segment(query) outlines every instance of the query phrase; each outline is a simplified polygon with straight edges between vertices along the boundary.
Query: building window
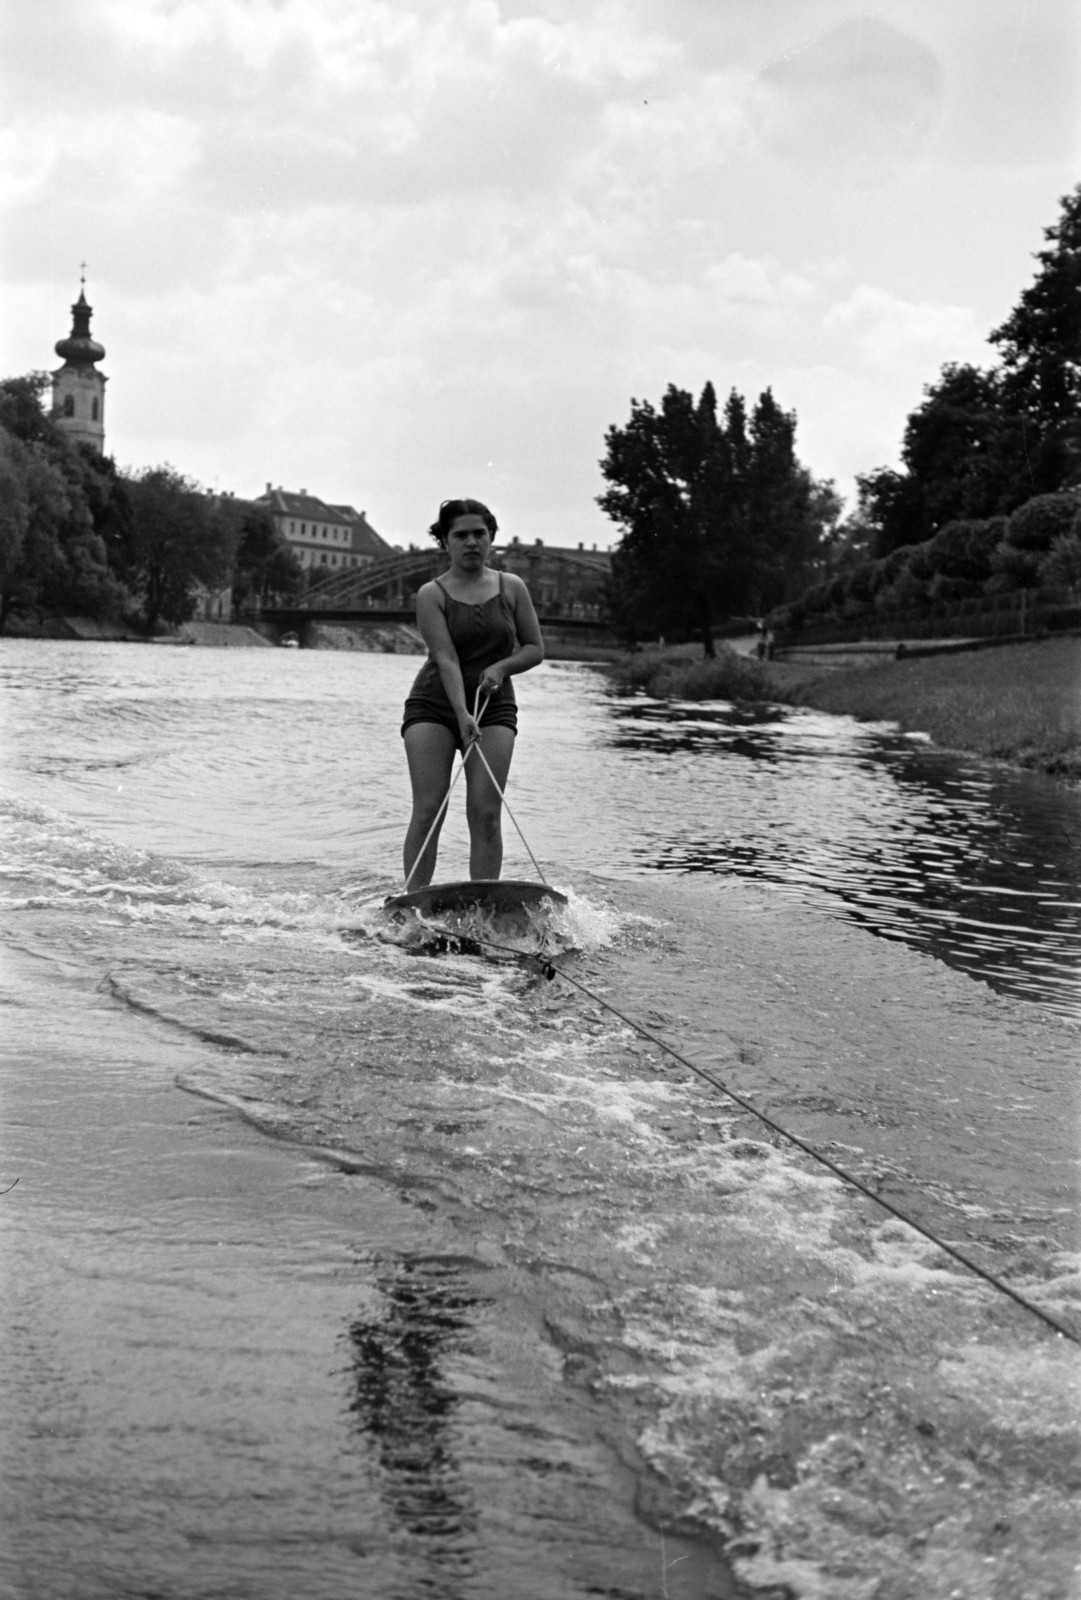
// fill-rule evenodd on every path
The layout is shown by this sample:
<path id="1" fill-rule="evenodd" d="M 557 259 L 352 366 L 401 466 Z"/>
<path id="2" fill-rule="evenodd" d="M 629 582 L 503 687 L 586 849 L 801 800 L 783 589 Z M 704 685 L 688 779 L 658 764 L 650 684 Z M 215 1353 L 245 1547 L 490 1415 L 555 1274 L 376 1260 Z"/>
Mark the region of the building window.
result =
<path id="1" fill-rule="evenodd" d="M 66 418 L 74 416 L 75 408 L 73 395 L 69 394 L 65 396 L 63 406 L 63 414 Z"/>
<path id="2" fill-rule="evenodd" d="M 91 406 L 91 416 L 93 421 L 96 422 L 99 420 L 99 402 L 97 398 L 93 398 Z"/>
<path id="3" fill-rule="evenodd" d="M 290 533 L 295 534 L 296 530 L 295 521 L 290 520 Z"/>

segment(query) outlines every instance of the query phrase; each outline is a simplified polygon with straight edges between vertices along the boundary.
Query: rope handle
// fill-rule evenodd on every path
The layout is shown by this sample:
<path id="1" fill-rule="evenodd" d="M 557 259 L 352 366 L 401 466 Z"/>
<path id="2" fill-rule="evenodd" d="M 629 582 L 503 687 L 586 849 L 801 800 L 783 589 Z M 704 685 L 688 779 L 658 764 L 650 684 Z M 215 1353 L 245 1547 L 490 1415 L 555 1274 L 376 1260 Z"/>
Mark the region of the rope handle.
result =
<path id="1" fill-rule="evenodd" d="M 477 740 L 472 740 L 465 750 L 460 764 L 454 775 L 426 837 L 404 881 L 403 892 L 408 892 L 410 884 L 434 834 L 442 821 L 454 788 L 465 769 L 466 763 L 474 748 L 477 748 Z M 480 688 L 478 684 L 474 702 L 473 718 L 478 723 L 488 704 L 490 693 L 486 693 L 482 705 L 480 701 Z"/>
<path id="2" fill-rule="evenodd" d="M 476 747 L 481 761 L 485 768 L 491 781 L 515 827 L 541 882 L 547 885 L 547 881 L 506 799 L 505 792 L 500 787 L 494 776 L 481 748 L 478 743 Z"/>

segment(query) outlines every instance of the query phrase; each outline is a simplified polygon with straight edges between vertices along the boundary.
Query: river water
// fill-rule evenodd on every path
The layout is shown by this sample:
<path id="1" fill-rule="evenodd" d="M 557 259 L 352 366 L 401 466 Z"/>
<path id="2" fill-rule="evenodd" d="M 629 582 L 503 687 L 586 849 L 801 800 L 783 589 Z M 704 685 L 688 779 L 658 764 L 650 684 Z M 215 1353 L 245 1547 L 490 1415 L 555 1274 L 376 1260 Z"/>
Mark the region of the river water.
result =
<path id="1" fill-rule="evenodd" d="M 8 1038 L 1 1222 L 5 1231 L 6 1595 L 20 1597 L 566 1596 L 1064 1595 L 1063 1351 L 883 1218 L 720 1099 L 696 1088 L 584 992 L 514 963 L 410 942 L 379 910 L 396 881 L 408 792 L 397 719 L 416 661 L 390 656 L 0 641 L 6 753 L 2 800 Z M 552 663 L 521 681 L 522 726 L 509 798 L 537 857 L 571 900 L 550 938 L 567 973 L 705 1062 L 913 1212 L 1067 1315 L 1076 1253 L 1073 1028 L 1081 1015 L 1081 805 L 1077 791 L 826 714 L 615 700 L 589 668 Z M 958 1427 L 1018 1441 L 1010 1473 L 982 1486 L 986 1527 L 960 1535 L 951 1497 L 971 1493 L 972 1449 L 944 1444 L 949 1407 Z M 907 1385 L 939 1419 L 900 1444 L 895 1415 L 868 1441 L 874 1397 Z M 467 876 L 465 824 L 453 806 L 439 875 Z M 860 1438 L 871 1513 L 855 1494 L 839 1427 Z M 532 875 L 509 823 L 505 875 Z M 1024 1520 L 1016 1501 L 1024 1474 L 1044 1475 Z M 994 1531 L 1009 1504 L 1019 1566 Z M 993 1408 L 1024 1391 L 1024 1421 Z M 888 1562 L 894 1588 L 867 1586 Z"/>

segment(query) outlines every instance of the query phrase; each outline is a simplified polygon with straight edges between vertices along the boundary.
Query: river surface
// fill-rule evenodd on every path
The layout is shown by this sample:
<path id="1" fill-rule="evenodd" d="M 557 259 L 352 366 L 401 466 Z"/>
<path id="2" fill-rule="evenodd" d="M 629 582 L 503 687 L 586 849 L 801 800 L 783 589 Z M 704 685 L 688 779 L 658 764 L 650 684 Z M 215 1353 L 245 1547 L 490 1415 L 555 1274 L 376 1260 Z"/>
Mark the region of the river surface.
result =
<path id="1" fill-rule="evenodd" d="M 6 1267 L 6 1516 L 14 1531 L 0 1579 L 16 1600 L 106 1597 L 572 1596 L 874 1595 L 865 1516 L 828 1510 L 851 1476 L 825 1423 L 880 1386 L 882 1345 L 907 1349 L 912 1285 L 951 1396 L 1029 1385 L 1027 1417 L 1061 1416 L 1062 1374 L 1037 1334 L 1007 1335 L 992 1382 L 963 1353 L 990 1316 L 972 1283 L 956 1283 L 948 1305 L 918 1248 L 890 1234 L 718 1097 L 704 1097 L 589 997 L 514 963 L 420 944 L 386 922 L 380 902 L 397 884 L 408 789 L 397 720 L 417 660 L 391 656 L 0 641 L 5 767 L 0 798 L 9 1041 L 3 1082 Z M 1081 1016 L 1081 801 L 1076 790 L 824 713 L 613 699 L 592 669 L 552 663 L 521 681 L 522 729 L 509 798 L 541 866 L 571 897 L 549 938 L 569 974 L 755 1094 L 924 1220 L 966 1237 L 1061 1309 L 1076 1240 L 1066 1039 Z M 1030 1528 L 1024 1591 L 1013 1572 L 901 1555 L 891 1596 L 1065 1595 L 1031 1553 L 1056 1547 L 1057 1487 Z M 798 1479 L 819 1496 L 800 1512 L 816 1552 L 846 1529 L 828 1581 L 811 1573 L 818 1554 L 768 1555 L 760 1535 Z M 862 993 L 877 1006 L 903 1005 L 909 1054 L 891 1074 L 854 1021 Z M 791 1364 L 803 1325 L 772 1328 L 798 1300 L 833 1353 L 830 1379 L 803 1393 Z M 756 1020 L 767 967 L 795 1052 L 787 1069 Z M 911 1496 L 917 1468 L 889 1436 L 879 1447 L 883 1493 Z M 440 877 L 467 877 L 467 839 L 457 795 L 441 848 Z M 814 1471 L 773 1438 L 782 1406 L 801 1405 Z M 840 1352 L 832 1322 L 843 1300 L 851 1329 L 875 1330 L 875 1352 Z M 996 1025 L 1018 1039 L 1016 1079 L 993 1059 Z M 941 1111 L 916 1134 L 911 1108 L 933 1079 Z M 919 987 L 964 1022 L 939 1039 Z M 509 822 L 505 876 L 533 875 Z M 832 1049 L 830 1094 L 799 1073 Z M 812 1264 L 843 1259 L 829 1291 L 812 1287 Z M 772 1241 L 768 1273 L 755 1282 L 763 1227 Z M 969 1492 L 952 1465 L 935 1493 Z M 1062 1443 L 1048 1420 L 1040 1460 Z"/>

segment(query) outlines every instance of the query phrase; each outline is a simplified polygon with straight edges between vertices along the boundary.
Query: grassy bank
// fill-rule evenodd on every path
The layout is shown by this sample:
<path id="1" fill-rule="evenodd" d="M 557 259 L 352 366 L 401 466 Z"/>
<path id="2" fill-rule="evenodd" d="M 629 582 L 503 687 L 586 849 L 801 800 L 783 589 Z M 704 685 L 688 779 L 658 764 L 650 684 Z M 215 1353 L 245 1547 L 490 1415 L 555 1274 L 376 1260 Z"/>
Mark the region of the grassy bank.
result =
<path id="1" fill-rule="evenodd" d="M 770 669 L 779 699 L 871 720 L 894 720 L 905 730 L 926 732 L 938 746 L 969 751 L 1053 773 L 1081 778 L 1081 638 L 1055 637 L 1040 641 L 972 652 L 828 671 L 780 663 Z"/>
<path id="2" fill-rule="evenodd" d="M 968 751 L 1055 774 L 1081 778 L 1081 638 L 1060 637 L 968 653 L 827 669 L 788 661 L 763 665 L 722 649 L 714 663 L 685 648 L 625 657 L 609 671 L 618 692 L 632 693 L 639 689 L 659 698 L 777 700 L 869 720 L 896 721 L 904 730 L 926 732 L 938 746 Z"/>

